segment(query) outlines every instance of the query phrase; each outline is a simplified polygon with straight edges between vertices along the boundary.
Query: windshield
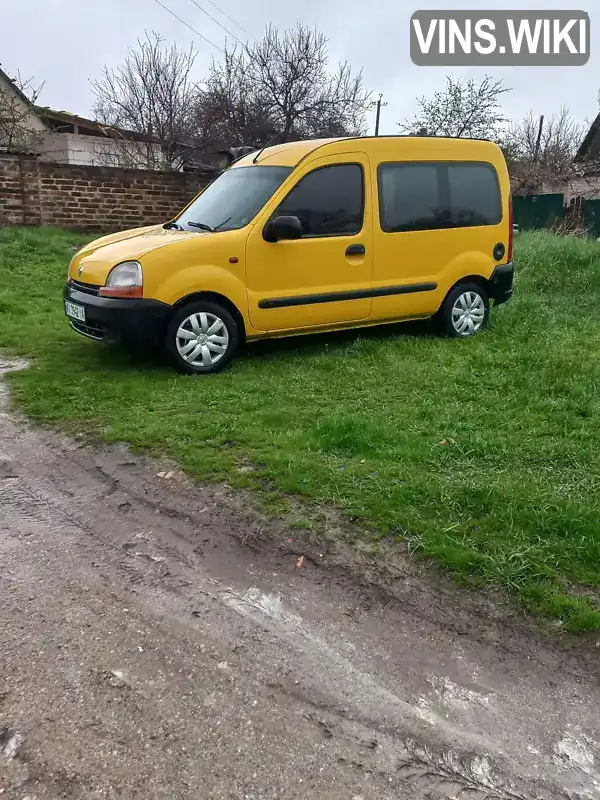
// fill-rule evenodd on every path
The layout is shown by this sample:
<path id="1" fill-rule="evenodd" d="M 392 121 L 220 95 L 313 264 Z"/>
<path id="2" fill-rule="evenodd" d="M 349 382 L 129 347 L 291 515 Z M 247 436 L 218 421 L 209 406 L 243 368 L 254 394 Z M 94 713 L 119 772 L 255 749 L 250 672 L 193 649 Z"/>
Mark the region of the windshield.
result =
<path id="1" fill-rule="evenodd" d="M 223 230 L 231 230 L 243 227 L 251 221 L 292 171 L 293 167 L 271 166 L 251 166 L 229 169 L 223 173 L 199 195 L 197 199 L 176 219 L 176 223 L 185 230 L 196 231 L 200 229 Z"/>

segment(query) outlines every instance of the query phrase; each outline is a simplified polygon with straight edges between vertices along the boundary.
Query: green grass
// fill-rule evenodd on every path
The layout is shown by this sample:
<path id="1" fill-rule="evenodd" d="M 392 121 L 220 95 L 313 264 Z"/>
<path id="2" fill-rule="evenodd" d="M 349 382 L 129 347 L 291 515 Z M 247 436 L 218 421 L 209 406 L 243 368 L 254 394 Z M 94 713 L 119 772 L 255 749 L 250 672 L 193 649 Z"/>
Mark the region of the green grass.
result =
<path id="1" fill-rule="evenodd" d="M 10 377 L 16 401 L 36 420 L 65 426 L 175 457 L 186 470 L 204 480 L 232 475 L 237 483 L 258 480 L 270 487 L 269 504 L 283 508 L 273 490 L 304 497 L 309 503 L 336 506 L 362 525 L 367 539 L 387 533 L 412 540 L 412 547 L 474 585 L 493 584 L 506 588 L 530 609 L 558 619 L 570 630 L 600 629 L 600 605 L 594 601 L 600 585 L 600 245 L 594 241 L 537 233 L 518 236 L 516 292 L 512 302 L 493 311 L 491 330 L 469 341 L 440 340 L 423 324 L 257 344 L 220 375 L 196 379 L 177 376 L 167 366 L 137 362 L 122 351 L 89 342 L 70 331 L 63 316 L 61 292 L 67 265 L 79 237 L 58 230 L 0 230 L 0 347 L 32 359 L 31 369 Z M 239 472 L 239 464 L 254 465 L 255 470 Z"/>

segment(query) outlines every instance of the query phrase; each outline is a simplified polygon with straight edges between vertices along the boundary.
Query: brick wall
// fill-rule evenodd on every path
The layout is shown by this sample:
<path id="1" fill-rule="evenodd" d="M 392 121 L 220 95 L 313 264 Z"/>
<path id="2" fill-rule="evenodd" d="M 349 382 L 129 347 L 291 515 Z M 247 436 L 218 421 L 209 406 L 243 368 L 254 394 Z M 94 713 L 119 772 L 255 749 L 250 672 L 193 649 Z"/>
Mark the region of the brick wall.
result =
<path id="1" fill-rule="evenodd" d="M 37 161 L 35 157 L 21 155 L 7 156 L 0 154 L 0 224 L 17 225 L 33 225 L 40 224 L 40 217 L 39 199 L 37 187 L 38 182 L 37 173 Z"/>
<path id="2" fill-rule="evenodd" d="M 214 175 L 207 173 L 201 174 L 130 170 L 118 168 L 57 164 L 40 161 L 32 156 L 0 153 L 0 225 L 51 225 L 92 232 L 109 232 L 166 221 L 185 205 Z"/>

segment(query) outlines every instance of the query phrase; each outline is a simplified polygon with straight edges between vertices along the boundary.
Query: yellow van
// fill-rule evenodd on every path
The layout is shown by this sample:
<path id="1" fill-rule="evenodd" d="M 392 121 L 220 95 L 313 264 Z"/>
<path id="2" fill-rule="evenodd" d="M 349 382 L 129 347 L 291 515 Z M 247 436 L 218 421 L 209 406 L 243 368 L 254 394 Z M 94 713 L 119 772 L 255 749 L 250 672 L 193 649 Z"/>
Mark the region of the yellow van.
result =
<path id="1" fill-rule="evenodd" d="M 96 340 L 154 340 L 163 345 L 175 368 L 184 373 L 212 373 L 226 366 L 242 341 L 435 317 L 445 334 L 463 339 L 480 331 L 488 321 L 490 302 L 503 303 L 513 294 L 512 227 L 509 179 L 502 151 L 492 142 L 460 139 L 394 136 L 300 141 L 271 147 L 243 156 L 224 171 L 170 222 L 102 237 L 84 247 L 73 257 L 64 294 L 65 311 L 73 329 Z"/>

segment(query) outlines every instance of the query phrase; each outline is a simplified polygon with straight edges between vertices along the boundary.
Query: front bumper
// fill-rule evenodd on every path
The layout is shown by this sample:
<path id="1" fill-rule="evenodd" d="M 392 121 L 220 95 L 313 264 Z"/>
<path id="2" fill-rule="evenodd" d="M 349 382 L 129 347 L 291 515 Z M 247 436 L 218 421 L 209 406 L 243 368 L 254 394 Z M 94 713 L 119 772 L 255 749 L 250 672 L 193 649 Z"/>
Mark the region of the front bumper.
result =
<path id="1" fill-rule="evenodd" d="M 171 307 L 159 301 L 150 299 L 123 299 L 102 297 L 98 295 L 98 287 L 73 282 L 66 285 L 63 293 L 64 299 L 85 307 L 85 323 L 68 317 L 71 327 L 84 336 L 109 343 L 115 343 L 126 341 L 138 344 L 154 344 L 160 341 Z"/>
<path id="2" fill-rule="evenodd" d="M 490 297 L 493 298 L 495 306 L 501 304 L 507 301 L 511 298 L 513 291 L 514 265 L 512 262 L 506 264 L 498 265 L 495 269 L 489 281 Z"/>

